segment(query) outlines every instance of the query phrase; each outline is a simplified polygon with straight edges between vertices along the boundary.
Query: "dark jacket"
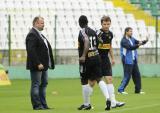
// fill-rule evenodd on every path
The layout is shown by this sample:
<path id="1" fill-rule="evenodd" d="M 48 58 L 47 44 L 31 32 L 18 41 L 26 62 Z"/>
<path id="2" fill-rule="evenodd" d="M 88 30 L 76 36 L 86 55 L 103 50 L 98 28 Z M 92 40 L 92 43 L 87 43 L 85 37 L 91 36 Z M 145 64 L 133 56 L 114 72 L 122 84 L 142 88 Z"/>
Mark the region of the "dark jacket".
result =
<path id="1" fill-rule="evenodd" d="M 38 32 L 39 31 L 36 31 L 33 27 L 28 34 L 26 38 L 26 43 L 27 59 L 26 68 L 30 70 L 41 71 L 37 69 L 39 64 L 43 64 L 44 68 L 43 71 L 46 71 L 49 67 L 49 57 L 50 57 L 51 65 L 50 69 L 54 69 L 54 67 L 55 67 L 53 58 L 52 49 L 50 44 L 47 40 L 48 46 L 48 48 L 46 46 L 42 38 Z M 50 56 L 48 54 L 48 50 L 49 48 L 49 52 Z"/>
<path id="2" fill-rule="evenodd" d="M 134 52 L 135 56 L 135 60 L 137 63 L 138 53 L 137 55 L 137 50 L 136 50 L 139 46 L 138 47 L 139 41 L 132 37 L 129 39 L 132 41 L 133 45 L 131 44 L 129 40 L 125 37 L 123 37 L 121 41 L 120 53 L 121 55 L 122 61 L 126 64 L 133 64 L 134 62 L 132 56 L 133 58 L 132 53 L 133 50 Z"/>

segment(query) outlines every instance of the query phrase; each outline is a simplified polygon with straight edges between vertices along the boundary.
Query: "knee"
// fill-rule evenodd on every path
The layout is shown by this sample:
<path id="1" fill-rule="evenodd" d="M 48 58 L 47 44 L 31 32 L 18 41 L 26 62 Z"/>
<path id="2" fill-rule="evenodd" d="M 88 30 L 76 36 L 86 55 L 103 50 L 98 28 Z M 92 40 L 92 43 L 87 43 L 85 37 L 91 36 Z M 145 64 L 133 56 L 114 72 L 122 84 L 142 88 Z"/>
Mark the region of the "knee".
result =
<path id="1" fill-rule="evenodd" d="M 91 81 L 90 79 L 89 82 L 88 82 L 91 87 L 95 87 L 94 86 L 96 83 L 96 81 L 94 80 Z"/>
<path id="2" fill-rule="evenodd" d="M 105 80 L 107 84 L 112 84 L 113 80 L 111 76 L 107 77 L 105 77 Z"/>
<path id="3" fill-rule="evenodd" d="M 48 82 L 45 82 L 41 83 L 40 87 L 46 87 L 48 84 Z"/>
<path id="4" fill-rule="evenodd" d="M 101 79 L 103 78 L 98 78 L 96 79 L 97 83 L 98 83 L 103 80 Z"/>
<path id="5" fill-rule="evenodd" d="M 34 96 L 40 95 L 39 94 L 39 85 L 32 85 L 31 91 L 31 95 Z"/>
<path id="6" fill-rule="evenodd" d="M 130 79 L 130 77 L 124 77 L 123 80 L 123 82 L 128 83 Z"/>
<path id="7" fill-rule="evenodd" d="M 38 88 L 39 88 L 40 84 L 40 82 L 38 82 L 32 81 L 32 88 L 35 88 L 33 89 Z"/>

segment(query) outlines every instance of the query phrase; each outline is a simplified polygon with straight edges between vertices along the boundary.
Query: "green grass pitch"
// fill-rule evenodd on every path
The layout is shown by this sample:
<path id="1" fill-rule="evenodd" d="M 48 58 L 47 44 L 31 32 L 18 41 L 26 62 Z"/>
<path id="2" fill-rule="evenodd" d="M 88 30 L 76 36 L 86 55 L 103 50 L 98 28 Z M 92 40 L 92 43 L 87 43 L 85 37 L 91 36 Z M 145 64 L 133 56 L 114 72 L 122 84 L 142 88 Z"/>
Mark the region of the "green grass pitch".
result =
<path id="1" fill-rule="evenodd" d="M 77 107 L 82 104 L 81 87 L 79 79 L 49 79 L 49 83 L 47 89 L 47 99 L 49 107 L 51 107 L 55 109 L 36 111 L 32 110 L 30 100 L 30 92 L 29 94 L 30 86 L 30 80 L 12 80 L 12 85 L 10 86 L 0 86 L 0 113 L 160 113 L 160 78 L 142 78 L 142 80 L 143 90 L 147 93 L 143 95 L 135 94 L 134 93 L 134 86 L 132 81 L 130 81 L 130 83 L 126 90 L 129 94 L 127 95 L 123 95 L 117 94 L 117 88 L 120 83 L 121 79 L 119 78 L 114 78 L 114 82 L 116 95 L 117 100 L 126 102 L 126 105 L 123 107 L 109 110 L 111 111 L 106 111 L 104 110 L 105 106 L 105 100 L 98 86 L 97 85 L 94 87 L 94 91 L 92 96 L 91 97 L 91 103 L 93 107 L 95 108 L 89 111 L 79 111 L 78 112 Z"/>

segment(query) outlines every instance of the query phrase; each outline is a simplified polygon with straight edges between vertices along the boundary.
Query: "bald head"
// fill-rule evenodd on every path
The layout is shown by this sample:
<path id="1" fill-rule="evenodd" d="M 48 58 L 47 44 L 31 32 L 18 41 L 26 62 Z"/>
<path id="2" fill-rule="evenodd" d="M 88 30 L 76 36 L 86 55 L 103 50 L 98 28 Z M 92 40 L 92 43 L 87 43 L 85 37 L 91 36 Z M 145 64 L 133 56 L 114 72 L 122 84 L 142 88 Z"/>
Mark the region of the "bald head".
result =
<path id="1" fill-rule="evenodd" d="M 34 18 L 33 21 L 33 27 L 37 28 L 39 31 L 42 31 L 44 27 L 44 18 L 39 16 L 38 16 Z"/>

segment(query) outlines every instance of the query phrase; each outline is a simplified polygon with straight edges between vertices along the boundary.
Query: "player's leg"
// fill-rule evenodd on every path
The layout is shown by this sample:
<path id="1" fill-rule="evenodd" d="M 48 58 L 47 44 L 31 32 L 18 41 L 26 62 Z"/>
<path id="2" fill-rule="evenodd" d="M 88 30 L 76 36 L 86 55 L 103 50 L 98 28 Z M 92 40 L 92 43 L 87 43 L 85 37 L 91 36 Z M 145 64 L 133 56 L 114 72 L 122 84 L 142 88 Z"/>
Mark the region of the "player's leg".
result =
<path id="1" fill-rule="evenodd" d="M 116 101 L 115 97 L 114 88 L 112 81 L 112 71 L 111 64 L 109 58 L 102 59 L 103 63 L 102 61 L 102 67 L 101 65 L 102 70 L 102 74 L 105 80 L 107 87 L 107 88 L 111 102 L 111 106 L 116 106 Z"/>
<path id="2" fill-rule="evenodd" d="M 104 77 L 107 83 L 107 85 L 106 83 L 109 95 L 111 102 L 111 106 L 112 108 L 121 107 L 125 105 L 125 102 L 121 102 L 116 100 L 115 96 L 115 92 L 114 87 L 112 80 L 112 76 L 106 76 Z"/>
<path id="3" fill-rule="evenodd" d="M 115 105 L 116 105 L 116 101 L 115 97 L 114 88 L 112 81 L 112 76 L 104 76 L 104 78 L 106 82 L 107 88 L 109 95 L 112 105 L 112 106 Z"/>
<path id="4" fill-rule="evenodd" d="M 126 104 L 124 102 L 120 102 L 116 101 L 115 94 L 115 92 L 113 82 L 112 73 L 112 69 L 111 64 L 108 58 L 107 57 L 106 61 L 103 62 L 107 62 L 105 64 L 103 63 L 104 64 L 102 70 L 103 68 L 103 75 L 106 82 L 107 87 L 109 95 L 111 102 L 111 107 L 114 108 L 123 106 Z"/>
<path id="5" fill-rule="evenodd" d="M 115 97 L 115 93 L 114 86 L 112 80 L 112 76 L 104 76 L 105 80 L 107 84 L 106 83 L 108 91 L 111 102 L 111 106 L 112 108 L 121 107 L 125 105 L 125 102 L 121 102 L 117 101 Z"/>
<path id="6" fill-rule="evenodd" d="M 88 84 L 88 80 L 85 76 L 84 78 L 84 75 L 81 74 L 81 81 L 82 89 L 83 103 L 79 108 L 78 106 L 78 110 L 87 110 L 91 109 L 90 98 L 91 92 L 93 91 L 92 87 Z"/>
<path id="7" fill-rule="evenodd" d="M 97 62 L 96 60 L 95 64 L 92 69 L 92 73 L 94 78 L 97 82 L 106 100 L 106 106 L 105 110 L 110 110 L 111 102 L 109 96 L 109 95 L 106 84 L 102 79 L 102 74 L 101 70 L 102 72 L 101 67 L 100 58 L 98 55 Z"/>
<path id="8" fill-rule="evenodd" d="M 95 80 L 93 81 L 88 80 L 89 87 L 90 93 L 90 97 L 92 95 L 93 91 L 93 87 L 95 86 L 96 82 Z"/>
<path id="9" fill-rule="evenodd" d="M 111 101 L 110 100 L 109 95 L 106 84 L 101 78 L 97 78 L 97 82 L 100 88 L 100 89 L 102 92 L 106 100 L 106 106 L 105 110 L 110 110 L 111 105 Z"/>
<path id="10" fill-rule="evenodd" d="M 87 110 L 91 109 L 90 100 L 90 96 L 93 89 L 92 90 L 92 86 L 91 88 L 90 85 L 88 83 L 88 76 L 86 76 L 86 68 L 85 64 L 80 64 L 80 73 L 81 81 L 82 89 L 83 103 L 79 108 L 78 106 L 78 110 Z"/>

